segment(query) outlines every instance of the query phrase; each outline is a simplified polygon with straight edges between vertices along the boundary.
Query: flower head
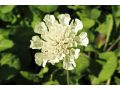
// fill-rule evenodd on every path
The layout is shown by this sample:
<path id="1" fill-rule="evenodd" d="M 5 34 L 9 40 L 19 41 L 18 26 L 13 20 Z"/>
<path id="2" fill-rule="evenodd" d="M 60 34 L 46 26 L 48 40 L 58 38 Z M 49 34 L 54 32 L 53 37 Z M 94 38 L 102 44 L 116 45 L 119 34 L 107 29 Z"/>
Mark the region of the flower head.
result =
<path id="1" fill-rule="evenodd" d="M 78 58 L 80 50 L 77 46 L 79 45 L 86 46 L 88 46 L 87 45 L 89 41 L 87 37 L 87 33 L 85 32 L 83 32 L 78 35 L 77 36 L 77 32 L 83 28 L 83 24 L 82 23 L 79 19 L 71 20 L 70 15 L 68 14 L 60 14 L 57 18 L 57 19 L 53 16 L 55 15 L 46 15 L 43 20 L 43 21 L 36 25 L 34 31 L 36 33 L 41 35 L 39 36 L 37 35 L 32 37 L 30 48 L 35 49 L 41 50 L 41 52 L 36 53 L 35 56 L 35 62 L 39 65 L 43 65 L 41 66 L 45 67 L 47 62 L 48 62 L 54 65 L 56 63 L 57 63 L 62 60 L 63 62 L 63 68 L 67 70 L 71 70 L 75 68 L 73 67 L 76 67 L 75 60 L 76 59 Z"/>

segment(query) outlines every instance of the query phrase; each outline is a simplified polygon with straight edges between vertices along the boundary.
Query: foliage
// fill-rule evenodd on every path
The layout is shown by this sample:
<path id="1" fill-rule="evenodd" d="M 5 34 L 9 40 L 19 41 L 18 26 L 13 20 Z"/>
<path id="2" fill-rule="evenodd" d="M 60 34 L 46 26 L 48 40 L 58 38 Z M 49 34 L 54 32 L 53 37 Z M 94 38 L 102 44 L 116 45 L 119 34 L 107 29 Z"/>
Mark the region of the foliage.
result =
<path id="1" fill-rule="evenodd" d="M 80 47 L 81 52 L 79 57 L 76 61 L 77 66 L 74 70 L 70 71 L 69 72 L 69 82 L 74 85 L 77 84 L 100 84 L 98 85 L 105 84 L 115 84 L 119 85 L 120 83 L 120 6 L 82 6 L 78 5 L 74 6 L 45 6 L 47 5 L 39 6 L 34 6 L 30 5 L 32 6 L 0 6 L 0 84 L 40 84 L 44 85 L 49 84 L 55 84 L 59 85 L 63 84 L 67 84 L 66 79 L 66 71 L 62 69 L 62 65 L 63 64 L 59 63 L 55 65 L 47 64 L 47 67 L 43 68 L 36 65 L 34 59 L 34 55 L 37 51 L 33 50 L 29 48 L 30 44 L 30 40 L 33 35 L 35 34 L 33 30 L 34 30 L 35 23 L 36 24 L 43 19 L 44 15 L 49 14 L 53 14 L 57 16 L 58 15 L 62 13 L 68 13 L 72 16 L 70 17 L 78 18 L 82 21 L 84 26 L 83 31 L 87 31 L 90 42 L 88 46 L 84 48 Z"/>

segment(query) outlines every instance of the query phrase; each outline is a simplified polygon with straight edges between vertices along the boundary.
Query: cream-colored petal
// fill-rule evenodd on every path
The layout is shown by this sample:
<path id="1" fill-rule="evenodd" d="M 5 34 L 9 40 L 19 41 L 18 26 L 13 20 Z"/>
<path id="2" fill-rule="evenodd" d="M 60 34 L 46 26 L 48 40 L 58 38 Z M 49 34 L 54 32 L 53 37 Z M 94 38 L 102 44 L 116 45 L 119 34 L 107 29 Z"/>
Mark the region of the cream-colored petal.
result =
<path id="1" fill-rule="evenodd" d="M 73 47 L 77 47 L 77 45 L 78 45 L 76 41 L 73 42 Z"/>
<path id="2" fill-rule="evenodd" d="M 43 45 L 44 40 L 43 42 L 39 37 L 40 36 L 34 36 L 33 36 L 31 41 L 30 39 L 31 45 L 30 43 L 30 48 L 35 49 L 41 49 L 41 48 Z"/>
<path id="3" fill-rule="evenodd" d="M 65 56 L 65 54 L 63 52 L 61 56 L 60 59 L 61 60 L 63 60 Z"/>
<path id="4" fill-rule="evenodd" d="M 58 57 L 55 57 L 55 59 L 51 60 L 48 61 L 53 65 L 56 63 L 58 63 L 60 61 Z"/>
<path id="5" fill-rule="evenodd" d="M 80 35 L 75 37 L 76 42 L 77 40 L 78 45 L 87 46 L 89 42 L 87 35 L 87 33 L 85 32 L 81 32 Z"/>
<path id="6" fill-rule="evenodd" d="M 46 56 L 42 53 L 36 53 L 35 55 L 35 59 L 36 65 L 37 63 L 40 67 L 42 65 L 44 68 L 47 62 L 48 61 Z"/>
<path id="7" fill-rule="evenodd" d="M 44 60 L 42 66 L 45 67 L 47 62 L 48 62 L 48 60 Z"/>
<path id="8" fill-rule="evenodd" d="M 59 20 L 60 24 L 67 26 L 68 26 L 71 19 L 69 14 L 61 14 L 57 17 Z"/>
<path id="9" fill-rule="evenodd" d="M 72 31 L 76 33 L 80 30 L 82 30 L 83 26 L 82 21 L 78 20 L 80 19 L 75 19 L 74 23 L 73 20 L 70 25 L 71 25 L 71 27 Z"/>
<path id="10" fill-rule="evenodd" d="M 65 57 L 65 59 L 63 61 L 63 68 L 67 70 L 73 70 L 76 66 L 75 62 L 73 58 L 70 58 L 70 56 L 69 56 Z"/>
<path id="11" fill-rule="evenodd" d="M 80 49 L 75 49 L 75 54 L 74 55 L 75 59 L 77 59 L 79 55 L 80 51 Z"/>
<path id="12" fill-rule="evenodd" d="M 42 23 L 38 23 L 35 27 L 34 32 L 40 34 L 44 34 L 48 31 L 46 26 L 44 22 L 40 22 Z"/>
<path id="13" fill-rule="evenodd" d="M 79 34 L 80 41 L 80 45 L 87 46 L 89 42 L 87 35 L 87 33 L 85 32 L 81 32 L 80 36 Z"/>
<path id="14" fill-rule="evenodd" d="M 46 15 L 43 20 L 44 20 L 48 28 L 51 29 L 54 25 L 58 24 L 57 20 L 55 19 L 54 15 Z"/>

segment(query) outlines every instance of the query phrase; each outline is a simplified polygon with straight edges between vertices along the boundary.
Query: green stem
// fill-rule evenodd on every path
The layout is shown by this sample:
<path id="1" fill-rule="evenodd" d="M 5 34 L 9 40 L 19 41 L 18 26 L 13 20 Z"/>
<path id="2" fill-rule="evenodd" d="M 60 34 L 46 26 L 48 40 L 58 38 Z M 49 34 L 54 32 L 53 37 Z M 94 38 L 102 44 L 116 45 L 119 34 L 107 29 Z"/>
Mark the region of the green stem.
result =
<path id="1" fill-rule="evenodd" d="M 117 44 L 120 39 L 120 35 L 116 40 L 107 50 L 108 51 L 109 51 Z"/>
<path id="2" fill-rule="evenodd" d="M 67 75 L 66 79 L 67 77 L 67 85 L 70 85 L 69 80 L 69 72 L 70 71 L 66 70 Z"/>
<path id="3" fill-rule="evenodd" d="M 111 79 L 111 78 L 107 80 L 106 85 L 110 85 Z"/>

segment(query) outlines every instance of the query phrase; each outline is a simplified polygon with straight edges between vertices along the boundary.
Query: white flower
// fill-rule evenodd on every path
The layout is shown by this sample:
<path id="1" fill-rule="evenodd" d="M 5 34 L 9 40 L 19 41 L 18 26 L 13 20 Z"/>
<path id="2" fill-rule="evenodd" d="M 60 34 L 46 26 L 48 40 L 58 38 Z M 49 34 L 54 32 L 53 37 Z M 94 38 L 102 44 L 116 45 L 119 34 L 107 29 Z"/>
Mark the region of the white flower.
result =
<path id="1" fill-rule="evenodd" d="M 76 59 L 78 58 L 80 50 L 80 49 L 76 47 L 79 45 L 87 46 L 87 45 L 89 41 L 87 37 L 87 33 L 85 32 L 81 32 L 80 35 L 76 35 L 78 31 L 82 29 L 83 27 L 83 26 L 82 22 L 78 19 L 72 20 L 72 22 L 69 14 L 61 14 L 57 17 L 58 21 L 56 19 L 54 16 L 55 15 L 46 15 L 43 20 L 45 20 L 36 25 L 35 29 L 34 30 L 35 33 L 40 34 L 39 36 L 37 35 L 32 37 L 30 48 L 35 49 L 41 50 L 41 52 L 36 53 L 35 56 L 35 62 L 39 65 L 43 65 L 41 66 L 45 67 L 47 62 L 48 62 L 54 65 L 54 64 L 59 62 L 61 59 L 63 62 L 63 68 L 67 70 L 71 70 L 75 68 L 73 67 L 76 67 L 75 60 Z"/>

